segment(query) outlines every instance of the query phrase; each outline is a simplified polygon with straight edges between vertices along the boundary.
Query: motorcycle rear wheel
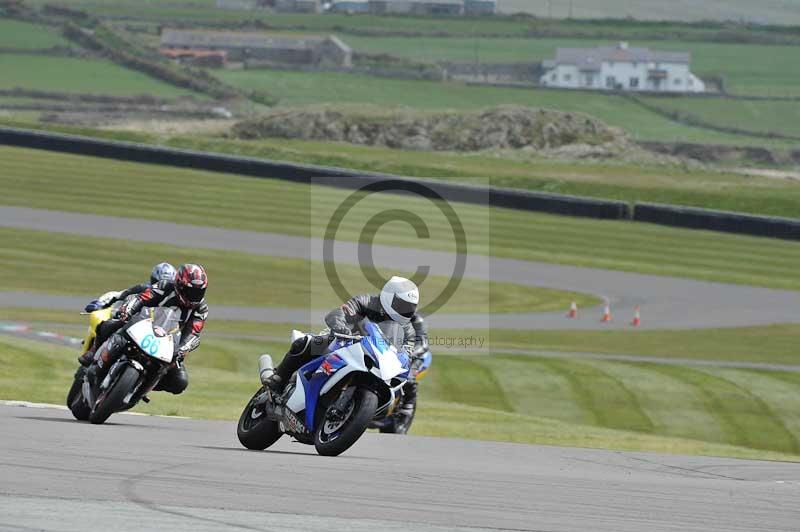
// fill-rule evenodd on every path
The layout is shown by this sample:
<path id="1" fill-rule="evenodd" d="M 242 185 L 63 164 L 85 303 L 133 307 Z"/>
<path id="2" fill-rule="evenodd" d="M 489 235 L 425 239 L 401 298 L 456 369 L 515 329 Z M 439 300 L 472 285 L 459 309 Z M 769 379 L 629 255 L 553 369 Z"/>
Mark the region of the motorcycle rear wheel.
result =
<path id="1" fill-rule="evenodd" d="M 393 414 L 388 423 L 380 428 L 380 433 L 407 434 L 415 417 L 415 408 L 413 413 L 409 416 L 398 414 Z"/>
<path id="2" fill-rule="evenodd" d="M 237 427 L 237 436 L 242 445 L 248 449 L 255 450 L 263 450 L 275 443 L 282 435 L 278 422 L 268 419 L 262 411 L 259 416 L 254 418 L 254 402 L 256 397 L 263 393 L 264 389 L 262 388 L 251 398 L 241 415 Z"/>
<path id="3" fill-rule="evenodd" d="M 91 412 L 89 418 L 90 423 L 95 424 L 102 424 L 115 412 L 122 409 L 123 400 L 128 393 L 132 390 L 139 378 L 139 372 L 133 366 L 126 366 L 110 387 L 102 393 Z"/>
<path id="4" fill-rule="evenodd" d="M 337 456 L 353 445 L 362 435 L 375 414 L 378 403 L 378 397 L 373 391 L 365 388 L 357 388 L 343 421 L 335 421 L 328 419 L 333 405 L 329 405 L 319 421 L 314 438 L 314 445 L 319 454 L 325 456 Z"/>

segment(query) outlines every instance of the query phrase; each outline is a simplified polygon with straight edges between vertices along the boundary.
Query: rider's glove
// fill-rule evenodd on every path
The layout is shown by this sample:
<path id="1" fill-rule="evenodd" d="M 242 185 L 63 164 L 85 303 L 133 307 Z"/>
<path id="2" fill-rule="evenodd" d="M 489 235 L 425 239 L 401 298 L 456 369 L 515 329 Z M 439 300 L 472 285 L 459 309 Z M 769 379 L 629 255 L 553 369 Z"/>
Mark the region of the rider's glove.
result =
<path id="1" fill-rule="evenodd" d="M 121 292 L 117 291 L 109 291 L 100 296 L 98 300 L 103 306 L 107 306 L 117 300 Z"/>
<path id="2" fill-rule="evenodd" d="M 348 327 L 339 325 L 341 326 L 336 326 L 331 328 L 330 331 L 333 334 L 352 335 L 352 332 Z"/>
<path id="3" fill-rule="evenodd" d="M 136 303 L 136 298 L 130 298 L 121 306 L 120 306 L 116 313 L 116 318 L 123 321 L 127 321 L 131 316 L 131 311 Z"/>

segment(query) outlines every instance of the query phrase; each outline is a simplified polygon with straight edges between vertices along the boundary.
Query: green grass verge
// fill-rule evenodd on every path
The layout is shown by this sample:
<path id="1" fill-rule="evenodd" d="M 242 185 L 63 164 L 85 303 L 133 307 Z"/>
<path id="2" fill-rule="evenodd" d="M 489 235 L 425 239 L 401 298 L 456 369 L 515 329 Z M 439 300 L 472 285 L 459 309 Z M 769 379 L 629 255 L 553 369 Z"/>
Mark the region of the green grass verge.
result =
<path id="1" fill-rule="evenodd" d="M 800 359 L 797 355 L 796 340 L 800 332 L 800 324 L 782 324 L 769 326 L 734 328 L 670 331 L 637 330 L 625 331 L 495 331 L 436 331 L 443 336 L 462 336 L 477 335 L 489 338 L 488 343 L 495 352 L 508 348 L 547 351 L 625 354 L 672 358 L 751 362 L 800 365 Z M 642 317 L 647 320 L 646 306 Z"/>
<path id="2" fill-rule="evenodd" d="M 150 94 L 163 97 L 191 96 L 191 91 L 172 86 L 135 71 L 127 69 L 105 60 L 8 54 L 1 54 L 0 59 L 0 72 L 4 73 L 0 79 L 0 88 L 5 89 L 18 88 L 67 92 L 74 93 L 87 93 L 123 96 Z"/>
<path id="3" fill-rule="evenodd" d="M 507 104 L 512 104 L 590 114 L 613 126 L 619 127 L 639 140 L 671 142 L 675 141 L 743 145 L 787 146 L 787 142 L 714 132 L 705 129 L 678 124 L 643 108 L 619 96 L 608 94 L 588 94 L 566 90 L 524 89 L 472 86 L 461 83 L 390 79 L 343 73 L 274 71 L 268 70 L 219 70 L 212 73 L 228 84 L 249 90 L 266 88 L 279 99 L 279 106 L 297 106 L 317 104 L 369 104 L 384 107 L 406 107 L 418 109 L 478 109 Z M 327 89 L 323 92 L 318 91 L 321 86 Z"/>
<path id="4" fill-rule="evenodd" d="M 53 29 L 17 20 L 7 19 L 0 18 L 0 48 L 31 49 L 29 50 L 45 49 L 57 46 L 67 46 L 68 42 Z"/>
<path id="5" fill-rule="evenodd" d="M 123 215 L 177 222 L 306 236 L 321 236 L 334 208 L 349 195 L 348 191 L 269 180 L 13 148 L 0 147 L 0 159 L 5 170 L 0 176 L 4 204 L 110 215 Z M 800 255 L 800 246 L 797 242 L 670 228 L 644 224 L 583 219 L 460 204 L 452 204 L 464 225 L 470 252 L 514 258 L 784 288 L 800 289 L 796 268 Z M 388 200 L 393 208 L 419 213 L 431 230 L 430 239 L 421 239 L 404 224 L 395 221 L 378 231 L 376 243 L 449 251 L 456 250 L 447 220 L 424 200 L 402 196 L 380 197 L 372 196 L 359 204 L 342 222 L 337 239 L 358 240 L 366 219 L 385 208 Z M 173 194 L 150 194 L 142 206 L 142 191 L 172 189 L 184 183 L 192 183 L 192 194 L 181 196 L 178 208 Z M 138 277 L 126 274 L 124 283 Z M 314 205 L 314 217 L 309 215 L 309 206 Z"/>
<path id="6" fill-rule="evenodd" d="M 420 410 L 413 429 L 414 434 L 488 440 L 780 460 L 800 460 L 796 450 L 797 418 L 797 382 L 767 375 L 725 371 L 722 375 L 681 368 L 676 377 L 642 366 L 621 364 L 601 365 L 564 363 L 557 371 L 544 362 L 510 357 L 486 359 L 438 357 L 432 373 L 421 385 Z M 150 405 L 138 405 L 135 411 L 234 421 L 258 384 L 254 362 L 259 352 L 286 348 L 281 344 L 241 339 L 215 339 L 206 337 L 201 348 L 189 357 L 191 387 L 179 397 L 156 392 Z M 41 343 L 0 336 L 0 398 L 62 404 L 76 366 L 73 350 Z M 598 375 L 613 386 L 608 394 L 594 394 L 589 401 L 583 396 Z M 461 383 L 455 395 L 444 383 L 448 381 Z M 749 415 L 728 419 L 743 408 Z M 779 381 L 779 388 L 764 386 L 773 380 Z M 486 404 L 486 397 L 496 397 L 499 402 Z M 635 404 L 620 404 L 635 398 Z M 650 420 L 644 427 L 640 420 Z"/>
<path id="7" fill-rule="evenodd" d="M 3 121 L 10 125 L 178 147 L 184 148 L 331 166 L 335 166 L 411 176 L 435 178 L 471 183 L 619 200 L 630 202 L 643 201 L 790 217 L 797 217 L 800 188 L 795 181 L 746 176 L 722 170 L 704 170 L 676 164 L 641 164 L 621 162 L 573 162 L 547 159 L 517 152 L 477 153 L 417 152 L 330 142 L 272 139 L 253 141 L 234 140 L 205 136 L 172 136 L 60 126 L 43 126 L 27 122 Z"/>
<path id="8" fill-rule="evenodd" d="M 324 309 L 335 308 L 343 302 L 328 285 L 321 264 L 308 261 L 202 249 L 196 249 L 104 238 L 92 238 L 63 234 L 0 228 L 0 263 L 7 272 L 0 280 L 0 290 L 37 292 L 71 295 L 96 295 L 111 289 L 121 289 L 142 281 L 153 264 L 166 260 L 174 263 L 195 262 L 204 264 L 212 283 L 207 298 L 211 305 L 218 304 Z M 493 313 L 561 310 L 568 307 L 573 300 L 582 305 L 597 304 L 598 299 L 581 294 L 503 283 L 476 281 L 461 284 L 440 311 L 445 312 Z M 359 267 L 338 266 L 342 284 L 354 294 L 376 290 L 364 278 Z M 441 276 L 429 276 L 421 285 L 422 293 L 439 294 L 450 279 Z"/>
<path id="9" fill-rule="evenodd" d="M 634 355 L 664 358 L 794 365 L 800 365 L 796 352 L 796 339 L 800 333 L 800 324 L 781 324 L 771 326 L 673 331 L 630 330 L 626 331 L 563 331 L 461 330 L 438 329 L 431 331 L 432 352 L 443 355 L 461 351 L 459 347 L 446 346 L 443 339 L 474 337 L 484 339 L 484 346 L 494 353 L 502 353 L 507 350 L 527 350 L 533 352 L 548 352 Z M 216 334 L 265 339 L 287 338 L 291 329 L 317 330 L 321 324 L 281 324 L 211 319 L 206 330 Z M 85 317 L 75 312 L 56 310 L 13 308 L 0 308 L 0 321 L 16 321 L 36 323 L 60 328 L 58 332 L 68 331 L 81 333 L 87 322 Z"/>
<path id="10" fill-rule="evenodd" d="M 489 356 L 438 356 L 429 378 L 422 383 L 426 398 L 517 414 L 539 416 L 576 424 L 769 450 L 794 454 L 800 454 L 799 436 L 800 378 L 799 374 L 735 369 L 701 368 L 635 363 L 543 358 L 515 355 Z"/>

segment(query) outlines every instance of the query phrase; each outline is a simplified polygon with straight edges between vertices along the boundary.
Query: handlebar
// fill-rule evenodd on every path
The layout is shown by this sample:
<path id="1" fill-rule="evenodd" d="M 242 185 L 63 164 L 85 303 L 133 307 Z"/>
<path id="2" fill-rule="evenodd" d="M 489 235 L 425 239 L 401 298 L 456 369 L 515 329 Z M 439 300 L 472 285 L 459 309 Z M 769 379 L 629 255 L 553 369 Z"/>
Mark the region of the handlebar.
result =
<path id="1" fill-rule="evenodd" d="M 359 335 L 350 335 L 341 333 L 331 332 L 331 335 L 336 338 L 341 339 L 351 340 L 355 341 L 359 341 L 363 339 L 363 336 Z"/>

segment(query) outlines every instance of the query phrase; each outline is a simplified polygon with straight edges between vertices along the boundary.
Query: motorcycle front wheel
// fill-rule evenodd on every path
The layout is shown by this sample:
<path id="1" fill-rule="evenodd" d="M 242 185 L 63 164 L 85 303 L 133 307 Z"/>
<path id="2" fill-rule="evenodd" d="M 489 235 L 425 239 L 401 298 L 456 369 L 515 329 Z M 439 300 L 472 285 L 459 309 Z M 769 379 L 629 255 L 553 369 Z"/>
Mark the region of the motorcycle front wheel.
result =
<path id="1" fill-rule="evenodd" d="M 241 415 L 237 427 L 237 436 L 242 445 L 248 449 L 255 450 L 263 450 L 275 443 L 282 435 L 278 422 L 268 419 L 263 409 L 256 406 L 255 399 L 264 392 L 263 387 L 251 398 Z"/>
<path id="2" fill-rule="evenodd" d="M 125 366 L 123 370 L 109 388 L 102 392 L 90 414 L 89 419 L 90 423 L 95 424 L 102 424 L 115 412 L 121 409 L 123 405 L 123 400 L 136 384 L 140 375 L 136 368 L 129 366 Z"/>
<path id="3" fill-rule="evenodd" d="M 327 406 L 315 432 L 314 443 L 318 454 L 326 456 L 337 456 L 354 444 L 361 436 L 374 416 L 378 403 L 378 397 L 373 391 L 365 388 L 357 388 L 341 419 L 332 416 L 332 404 Z"/>

